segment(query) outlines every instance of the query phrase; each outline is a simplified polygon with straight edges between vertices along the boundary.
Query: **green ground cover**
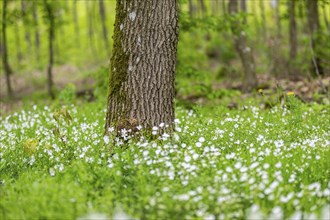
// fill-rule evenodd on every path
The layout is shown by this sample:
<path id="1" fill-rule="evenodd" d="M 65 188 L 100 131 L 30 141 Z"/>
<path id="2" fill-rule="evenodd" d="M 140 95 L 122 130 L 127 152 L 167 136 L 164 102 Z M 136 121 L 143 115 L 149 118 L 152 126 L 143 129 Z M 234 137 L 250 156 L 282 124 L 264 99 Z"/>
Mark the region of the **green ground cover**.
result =
<path id="1" fill-rule="evenodd" d="M 110 217 L 120 218 L 126 215 L 141 219 L 269 219 L 294 218 L 313 219 L 329 217 L 330 173 L 329 159 L 330 155 L 330 110 L 327 106 L 316 104 L 303 104 L 291 94 L 282 106 L 278 105 L 266 110 L 259 107 L 259 103 L 246 101 L 236 109 L 229 109 L 221 105 L 215 106 L 193 107 L 189 110 L 183 108 L 178 105 L 176 109 L 176 132 L 172 135 L 164 134 L 157 138 L 158 127 L 153 128 L 153 134 L 132 138 L 129 131 L 123 130 L 120 138 L 104 136 L 105 103 L 99 101 L 82 105 L 67 105 L 35 106 L 0 117 L 0 219 L 75 219 L 91 213 L 102 213 L 101 217 Z M 112 156 L 109 149 L 112 145 L 116 146 Z"/>

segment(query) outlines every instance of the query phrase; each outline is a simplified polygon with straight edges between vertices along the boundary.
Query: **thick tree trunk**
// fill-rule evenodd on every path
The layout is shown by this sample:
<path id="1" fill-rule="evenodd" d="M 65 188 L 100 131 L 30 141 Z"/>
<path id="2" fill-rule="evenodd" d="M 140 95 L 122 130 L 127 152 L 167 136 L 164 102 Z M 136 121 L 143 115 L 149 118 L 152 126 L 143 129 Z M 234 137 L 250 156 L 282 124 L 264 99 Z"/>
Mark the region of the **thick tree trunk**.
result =
<path id="1" fill-rule="evenodd" d="M 108 54 L 110 54 L 109 47 L 108 36 L 108 32 L 106 22 L 106 13 L 104 5 L 104 1 L 103 0 L 99 0 L 99 9 L 101 20 L 103 36 L 103 38 L 106 50 L 107 50 Z"/>
<path id="2" fill-rule="evenodd" d="M 174 111 L 174 90 L 177 43 L 178 39 L 178 15 L 177 0 L 151 0 L 147 1 L 133 0 L 117 0 L 114 36 L 114 41 L 113 54 L 111 60 L 111 70 L 109 84 L 108 106 L 106 120 L 106 134 L 110 127 L 114 127 L 118 131 L 124 128 L 135 130 L 137 125 L 141 125 L 143 128 L 150 129 L 163 123 L 169 126 L 165 130 L 171 131 L 173 129 Z"/>
<path id="3" fill-rule="evenodd" d="M 238 13 L 238 1 L 240 0 L 230 0 L 229 3 L 229 12 L 234 18 L 231 23 L 231 29 L 234 36 L 234 42 L 236 50 L 238 53 L 240 57 L 244 71 L 243 91 L 250 91 L 257 87 L 257 81 L 255 69 L 255 64 L 251 48 L 249 47 L 247 43 L 246 34 L 243 29 L 238 17 L 236 17 Z"/>
<path id="4" fill-rule="evenodd" d="M 54 18 L 55 20 L 53 9 L 49 2 L 46 1 L 48 0 L 44 0 L 45 8 L 47 12 L 47 18 L 49 22 L 49 27 L 48 34 L 49 34 L 48 38 L 49 42 L 48 47 L 49 58 L 47 70 L 47 91 L 51 98 L 54 98 L 55 96 L 53 92 L 53 78 L 52 71 L 54 55 L 54 50 L 53 46 L 55 31 L 55 27 Z"/>
<path id="5" fill-rule="evenodd" d="M 11 73 L 12 75 L 12 70 L 8 62 L 7 40 L 6 26 L 7 20 L 7 0 L 3 0 L 3 4 L 2 23 L 2 43 L 1 47 L 2 57 L 2 61 L 5 74 L 7 89 L 7 93 L 9 97 L 12 97 L 13 95 L 10 77 Z"/>

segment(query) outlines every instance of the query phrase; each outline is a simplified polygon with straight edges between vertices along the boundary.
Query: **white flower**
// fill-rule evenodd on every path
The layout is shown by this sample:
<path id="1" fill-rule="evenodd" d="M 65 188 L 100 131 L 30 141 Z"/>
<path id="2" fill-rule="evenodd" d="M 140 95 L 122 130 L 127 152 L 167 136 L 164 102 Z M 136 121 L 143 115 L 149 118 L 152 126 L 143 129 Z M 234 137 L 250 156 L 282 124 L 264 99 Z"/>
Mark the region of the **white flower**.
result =
<path id="1" fill-rule="evenodd" d="M 49 169 L 50 176 L 55 176 L 55 170 L 52 168 Z"/>
<path id="2" fill-rule="evenodd" d="M 199 142 L 203 143 L 205 140 L 205 138 L 204 137 L 200 137 L 199 140 Z"/>
<path id="3" fill-rule="evenodd" d="M 105 135 L 103 138 L 105 144 L 108 144 L 110 140 L 109 137 L 110 136 Z"/>
<path id="4" fill-rule="evenodd" d="M 187 156 L 185 156 L 184 160 L 186 161 L 184 162 L 188 162 L 187 163 L 191 161 L 191 158 L 188 154 Z"/>

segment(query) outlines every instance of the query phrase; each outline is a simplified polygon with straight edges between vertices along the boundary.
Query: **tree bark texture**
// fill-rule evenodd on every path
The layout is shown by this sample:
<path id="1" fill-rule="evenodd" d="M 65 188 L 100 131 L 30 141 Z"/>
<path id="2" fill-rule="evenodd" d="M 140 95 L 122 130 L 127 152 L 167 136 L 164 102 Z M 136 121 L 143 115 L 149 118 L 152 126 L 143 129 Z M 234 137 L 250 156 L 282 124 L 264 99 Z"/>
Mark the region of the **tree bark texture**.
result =
<path id="1" fill-rule="evenodd" d="M 244 71 L 243 87 L 243 91 L 250 91 L 256 87 L 257 85 L 257 81 L 255 69 L 255 64 L 252 52 L 252 50 L 248 45 L 246 35 L 242 26 L 242 24 L 239 19 L 236 15 L 238 14 L 238 1 L 240 0 L 230 0 L 229 3 L 229 12 L 231 15 L 231 28 L 234 38 L 234 42 L 237 53 L 238 53 L 241 60 Z"/>
<path id="2" fill-rule="evenodd" d="M 12 70 L 8 62 L 7 40 L 6 24 L 7 20 L 7 0 L 3 0 L 3 4 L 2 23 L 2 46 L 1 50 L 2 54 L 2 60 L 3 66 L 5 73 L 6 82 L 7 88 L 7 93 L 9 97 L 12 97 L 13 94 L 12 89 L 10 77 L 11 73 L 12 75 Z"/>
<path id="3" fill-rule="evenodd" d="M 178 11 L 177 0 L 151 0 L 147 1 L 137 0 L 117 0 L 115 21 L 113 54 L 111 60 L 111 66 L 109 84 L 108 106 L 106 120 L 106 133 L 109 127 L 113 127 L 118 131 L 124 128 L 134 130 L 138 124 L 147 130 L 164 122 L 169 126 L 167 129 L 170 133 L 173 127 L 174 114 L 175 74 L 176 56 L 178 37 Z"/>

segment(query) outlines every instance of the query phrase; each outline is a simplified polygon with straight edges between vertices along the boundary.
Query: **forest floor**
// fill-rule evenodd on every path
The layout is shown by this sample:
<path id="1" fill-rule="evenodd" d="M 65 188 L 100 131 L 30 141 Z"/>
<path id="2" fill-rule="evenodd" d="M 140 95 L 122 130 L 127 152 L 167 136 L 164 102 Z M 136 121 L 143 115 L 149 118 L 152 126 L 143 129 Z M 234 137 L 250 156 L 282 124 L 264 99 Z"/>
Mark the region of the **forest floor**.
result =
<path id="1" fill-rule="evenodd" d="M 294 80 L 290 80 L 286 78 L 277 78 L 273 76 L 265 74 L 258 74 L 258 80 L 259 86 L 255 91 L 248 93 L 239 93 L 239 97 L 227 104 L 229 108 L 237 106 L 237 100 L 244 100 L 251 97 L 272 96 L 276 96 L 277 99 L 280 95 L 279 92 L 284 94 L 288 92 L 292 92 L 302 101 L 306 103 L 313 101 L 325 104 L 329 104 L 330 76 L 326 76 L 312 79 L 302 78 Z M 37 100 L 47 100 L 46 83 L 46 75 L 44 71 L 38 70 L 36 71 L 26 72 L 12 75 L 11 78 L 15 96 L 14 100 L 8 100 L 4 75 L 0 76 L 0 96 L 1 114 L 5 114 L 22 107 L 26 99 L 30 101 L 34 95 Z M 53 75 L 54 83 L 57 91 L 61 91 L 70 83 L 74 84 L 77 89 L 78 94 L 95 89 L 95 81 L 91 73 L 100 68 L 94 65 L 85 68 L 81 68 L 71 65 L 54 66 Z M 211 83 L 211 91 L 228 90 L 240 90 L 242 85 L 240 79 L 228 79 Z M 209 104 L 215 101 L 209 99 L 208 94 L 204 93 L 191 93 L 187 95 L 181 94 L 177 95 L 178 100 L 182 100 L 191 104 Z M 193 84 L 202 82 L 192 82 Z"/>

